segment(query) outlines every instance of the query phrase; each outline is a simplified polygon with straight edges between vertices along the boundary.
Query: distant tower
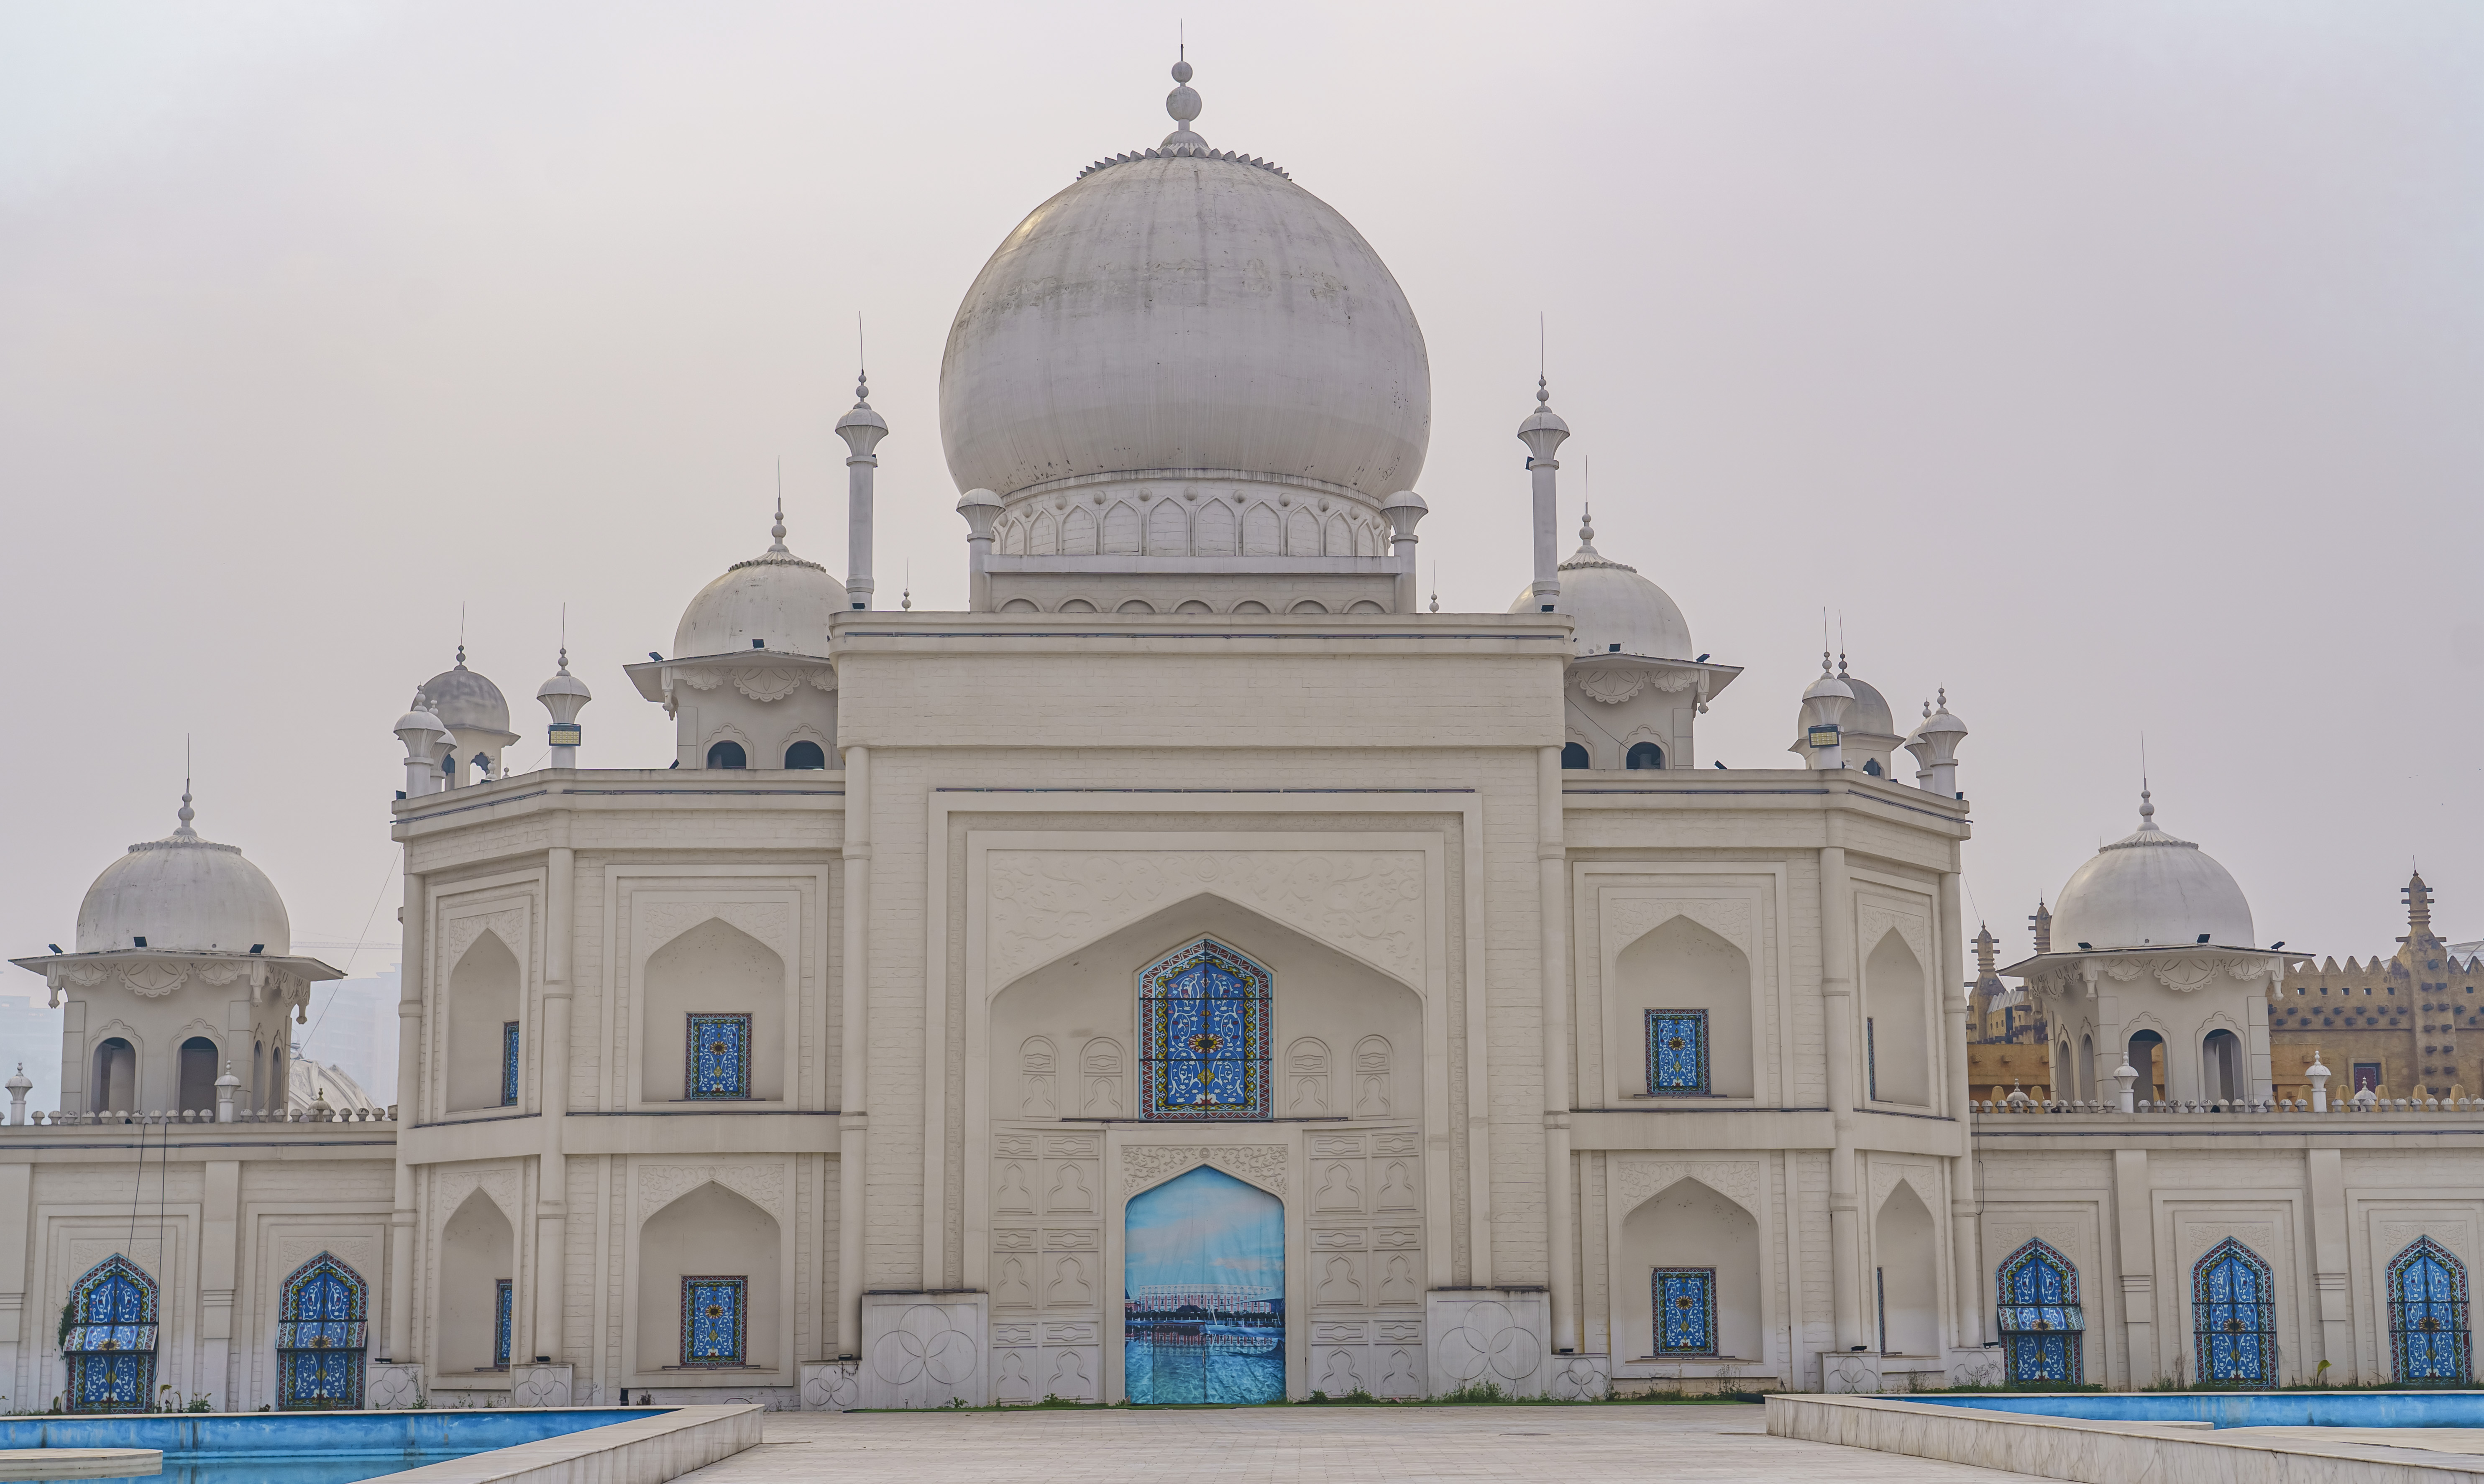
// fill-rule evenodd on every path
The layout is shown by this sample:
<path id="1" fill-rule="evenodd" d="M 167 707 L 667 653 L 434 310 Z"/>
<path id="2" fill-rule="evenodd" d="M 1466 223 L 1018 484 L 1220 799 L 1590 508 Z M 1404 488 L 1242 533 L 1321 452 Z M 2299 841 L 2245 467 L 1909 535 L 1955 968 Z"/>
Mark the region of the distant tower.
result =
<path id="1" fill-rule="evenodd" d="M 1549 383 L 1540 375 L 1536 410 L 1523 421 L 1516 435 L 1529 451 L 1527 466 L 1532 479 L 1533 592 L 1539 612 L 1553 612 L 1560 590 L 1558 580 L 1556 474 L 1559 465 L 1553 454 L 1571 433 L 1565 421 L 1549 408 Z"/>
<path id="2" fill-rule="evenodd" d="M 560 648 L 557 672 L 538 688 L 537 699 L 552 715 L 548 736 L 551 753 L 549 766 L 557 769 L 576 769 L 578 749 L 582 741 L 582 730 L 576 719 L 585 704 L 593 699 L 589 688 L 567 670 L 565 644 Z"/>
<path id="3" fill-rule="evenodd" d="M 2043 899 L 2039 897 L 2038 910 L 2027 919 L 2033 934 L 2035 953 L 2040 956 L 2051 952 L 2051 933 L 2053 918 Z"/>
<path id="4" fill-rule="evenodd" d="M 1843 769 L 1842 723 L 1854 696 L 1850 688 L 1833 674 L 1831 652 L 1822 650 L 1822 674 L 1803 692 L 1798 724 L 1808 767 L 1819 771 Z"/>
<path id="5" fill-rule="evenodd" d="M 2407 905 L 2409 934 L 2397 940 L 2413 949 L 2418 949 L 2433 939 L 2430 909 L 2431 904 L 2429 889 L 2418 872 L 2412 875 L 2408 885 L 2400 889 Z"/>

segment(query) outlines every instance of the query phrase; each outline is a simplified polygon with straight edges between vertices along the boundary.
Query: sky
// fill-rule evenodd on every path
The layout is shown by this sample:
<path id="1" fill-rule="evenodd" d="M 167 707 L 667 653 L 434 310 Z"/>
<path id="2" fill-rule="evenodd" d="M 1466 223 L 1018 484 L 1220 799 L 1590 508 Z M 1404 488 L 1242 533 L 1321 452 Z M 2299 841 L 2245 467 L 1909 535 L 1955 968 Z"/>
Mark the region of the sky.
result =
<path id="1" fill-rule="evenodd" d="M 5 1 L 0 31 L 0 602 L 16 657 L 0 798 L 0 950 L 69 941 L 84 885 L 128 845 L 171 828 L 187 755 L 202 834 L 243 847 L 287 895 L 298 947 L 366 977 L 394 961 L 393 719 L 458 645 L 513 698 L 520 769 L 542 760 L 534 693 L 562 640 L 589 687 L 587 765 L 668 762 L 671 728 L 619 667 L 670 642 L 681 606 L 717 572 L 763 550 L 780 465 L 793 549 L 844 571 L 840 414 L 850 402 L 859 313 L 881 412 L 878 580 L 928 608 L 962 606 L 964 544 L 936 431 L 936 377 L 949 316 L 1006 230 L 1096 157 L 1158 140 L 1177 27 L 1185 27 L 1209 143 L 1273 159 L 1352 220 L 1396 273 L 1426 331 L 1435 393 L 1422 549 L 1444 609 L 1502 610 L 1526 580 L 1527 485 L 1513 429 L 1532 406 L 1540 319 L 1553 404 L 1576 431 L 1563 452 L 1563 536 L 1592 477 L 1598 546 L 1669 590 L 1702 650 L 1746 669 L 1700 724 L 1697 763 L 1779 768 L 1827 625 L 1905 720 L 1939 687 L 1964 722 L 1968 907 L 2019 955 L 2035 901 L 2134 822 L 2144 751 L 2162 826 L 2207 847 L 2250 893 L 2261 939 L 2340 958 L 2393 950 L 2407 871 L 2420 861 L 2451 938 L 2484 936 L 2479 822 L 2484 623 L 2470 577 L 2484 534 L 2484 9 L 2462 0 L 2035 5 L 1903 0 L 1644 0 L 1613 5 L 890 5 Z"/>

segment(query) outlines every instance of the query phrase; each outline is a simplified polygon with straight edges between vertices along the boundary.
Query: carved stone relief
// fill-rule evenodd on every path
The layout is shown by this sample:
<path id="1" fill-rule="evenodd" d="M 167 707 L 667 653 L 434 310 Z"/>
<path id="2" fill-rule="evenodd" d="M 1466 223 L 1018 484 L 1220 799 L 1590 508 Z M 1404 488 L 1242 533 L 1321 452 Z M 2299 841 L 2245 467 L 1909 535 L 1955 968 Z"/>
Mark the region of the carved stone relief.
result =
<path id="1" fill-rule="evenodd" d="M 1417 851 L 1153 851 L 1103 852 L 994 850 L 986 858 L 990 915 L 988 975 L 994 988 L 1008 984 L 1041 962 L 1194 894 L 1209 892 L 1288 925 L 1418 985 L 1422 981 L 1425 856 Z"/>
<path id="2" fill-rule="evenodd" d="M 1858 943 L 1866 955 L 1891 931 L 1896 931 L 1922 966 L 1930 973 L 1936 969 L 1930 946 L 1930 931 L 1928 920 L 1920 914 L 1898 910 L 1866 899 L 1857 907 Z"/>
<path id="3" fill-rule="evenodd" d="M 1674 917 L 1686 917 L 1736 946 L 1748 957 L 1754 954 L 1752 905 L 1746 898 L 1655 898 L 1622 896 L 1607 891 L 1603 899 L 1601 911 L 1606 954 L 1617 954 Z"/>
<path id="4" fill-rule="evenodd" d="M 785 1198 L 785 1172 L 781 1164 L 642 1164 L 637 1167 L 638 1217 L 641 1222 L 652 1218 L 674 1201 L 710 1181 L 740 1195 L 783 1223 L 788 1219 Z"/>
<path id="5" fill-rule="evenodd" d="M 763 902 L 658 902 L 637 906 L 635 916 L 643 951 L 650 954 L 688 930 L 714 917 L 757 940 L 790 961 L 794 956 L 792 913 L 787 904 Z"/>
<path id="6" fill-rule="evenodd" d="M 1124 1196 L 1135 1194 L 1201 1164 L 1209 1165 L 1281 1195 L 1286 1190 L 1289 1148 L 1283 1145 L 1234 1145 L 1202 1146 L 1140 1145 L 1122 1148 L 1122 1183 Z"/>
<path id="7" fill-rule="evenodd" d="M 1636 1161 L 1614 1155 L 1610 1168 L 1615 1211 L 1622 1216 L 1686 1178 L 1696 1180 L 1742 1205 L 1756 1218 L 1760 1217 L 1764 1175 L 1762 1163 L 1755 1159 L 1698 1161 Z"/>
<path id="8" fill-rule="evenodd" d="M 452 972 L 477 938 L 488 930 L 500 938 L 521 965 L 528 961 L 525 931 L 525 908 L 511 907 L 485 913 L 473 913 L 450 918 L 441 930 L 445 951 L 439 960 L 444 973 Z"/>

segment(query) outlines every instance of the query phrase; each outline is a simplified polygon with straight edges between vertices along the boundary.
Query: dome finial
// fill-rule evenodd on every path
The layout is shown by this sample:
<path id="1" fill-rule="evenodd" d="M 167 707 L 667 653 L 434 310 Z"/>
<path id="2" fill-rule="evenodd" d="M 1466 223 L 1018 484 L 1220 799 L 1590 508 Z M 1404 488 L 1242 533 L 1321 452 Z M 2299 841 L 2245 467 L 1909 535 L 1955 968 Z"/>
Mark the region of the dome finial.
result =
<path id="1" fill-rule="evenodd" d="M 1194 73 L 1186 59 L 1186 43 L 1178 50 L 1176 63 L 1171 72 L 1177 86 L 1168 94 L 1165 104 L 1167 114 L 1176 122 L 1176 128 L 1161 142 L 1160 148 L 1176 153 L 1206 152 L 1206 141 L 1190 127 L 1202 110 L 1202 101 L 1199 93 L 1188 85 Z"/>
<path id="2" fill-rule="evenodd" d="M 192 804 L 191 779 L 185 777 L 180 808 L 176 812 L 177 825 L 173 834 L 174 838 L 186 840 L 198 838 L 191 823 L 196 816 Z"/>
<path id="3" fill-rule="evenodd" d="M 2142 802 L 2139 812 L 2142 821 L 2141 828 L 2146 829 L 2156 828 L 2151 820 L 2155 812 L 2150 792 L 2143 779 Z"/>
<path id="4" fill-rule="evenodd" d="M 776 506 L 774 522 L 771 527 L 772 543 L 768 553 L 771 555 L 783 554 L 790 555 L 790 550 L 785 544 L 787 529 L 784 520 L 780 492 Z"/>

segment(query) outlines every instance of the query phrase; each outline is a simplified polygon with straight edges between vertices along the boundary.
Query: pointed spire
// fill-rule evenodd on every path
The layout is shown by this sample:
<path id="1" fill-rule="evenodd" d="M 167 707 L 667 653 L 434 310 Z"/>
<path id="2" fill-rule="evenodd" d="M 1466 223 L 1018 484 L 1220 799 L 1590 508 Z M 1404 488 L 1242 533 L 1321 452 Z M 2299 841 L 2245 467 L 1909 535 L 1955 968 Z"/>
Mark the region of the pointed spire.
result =
<path id="1" fill-rule="evenodd" d="M 176 812 L 177 825 L 171 838 L 185 840 L 194 840 L 199 838 L 191 824 L 195 815 L 192 805 L 191 779 L 185 777 L 180 808 Z"/>
<path id="2" fill-rule="evenodd" d="M 772 543 L 768 554 L 791 554 L 785 543 L 787 533 L 780 492 L 777 499 L 774 523 L 771 528 Z"/>
<path id="3" fill-rule="evenodd" d="M 454 668 L 462 670 L 467 668 L 467 661 L 466 648 L 461 639 L 456 650 Z"/>
<path id="4" fill-rule="evenodd" d="M 1186 151 L 1194 148 L 1203 153 L 1207 148 L 1206 141 L 1191 128 L 1191 122 L 1199 117 L 1203 107 L 1200 94 L 1187 85 L 1195 72 L 1187 62 L 1185 46 L 1182 55 L 1172 69 L 1172 75 L 1177 86 L 1167 95 L 1165 105 L 1168 115 L 1175 121 L 1176 127 L 1161 141 L 1160 148 Z"/>

